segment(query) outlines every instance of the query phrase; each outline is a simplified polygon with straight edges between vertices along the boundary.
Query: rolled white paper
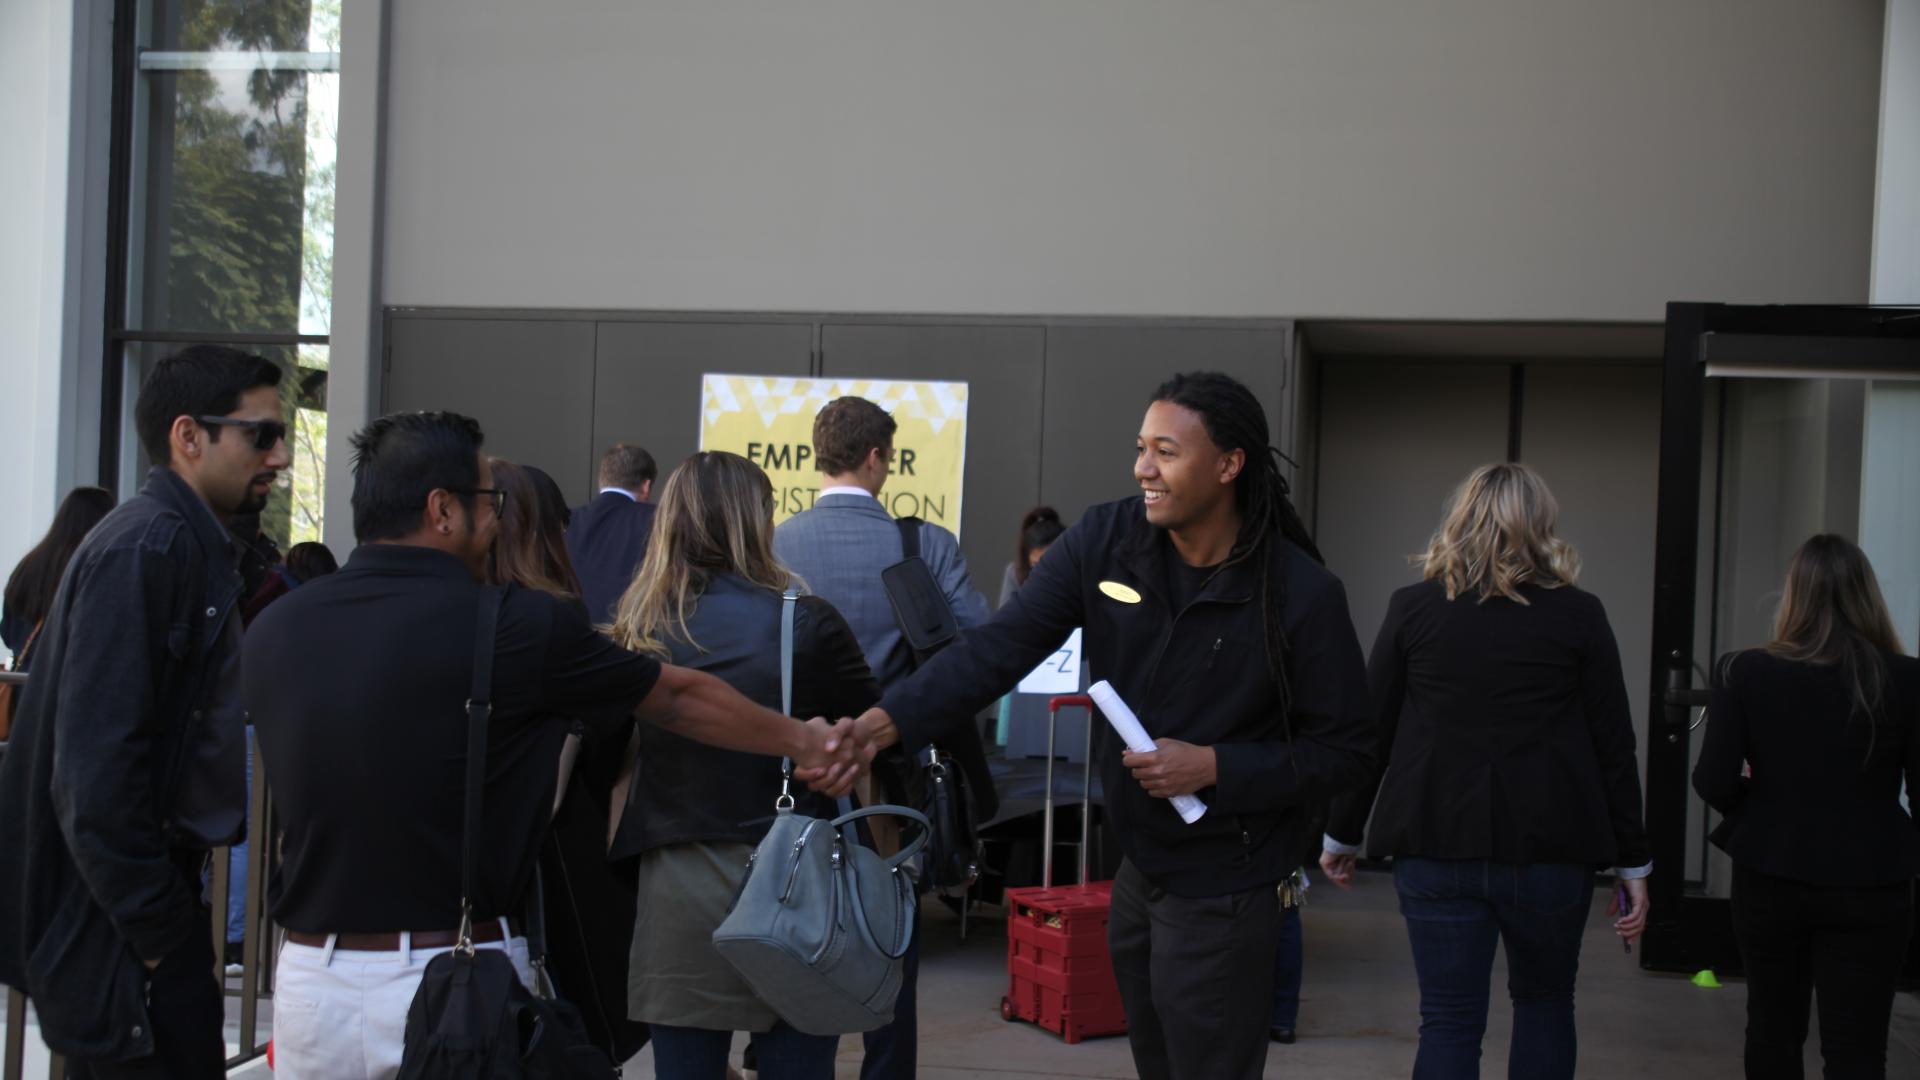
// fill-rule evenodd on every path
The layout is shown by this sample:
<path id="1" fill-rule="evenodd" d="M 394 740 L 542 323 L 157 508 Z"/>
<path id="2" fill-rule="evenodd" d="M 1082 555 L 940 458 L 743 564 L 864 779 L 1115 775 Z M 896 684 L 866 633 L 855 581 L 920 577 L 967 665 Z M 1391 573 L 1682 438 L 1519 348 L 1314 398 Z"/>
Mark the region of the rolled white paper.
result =
<path id="1" fill-rule="evenodd" d="M 1100 680 L 1089 687 L 1087 693 L 1097 704 L 1115 731 L 1131 751 L 1138 753 L 1157 752 L 1157 746 L 1131 710 L 1106 680 Z M 1208 811 L 1205 803 L 1193 795 L 1172 796 L 1172 805 L 1187 824 L 1193 824 Z"/>

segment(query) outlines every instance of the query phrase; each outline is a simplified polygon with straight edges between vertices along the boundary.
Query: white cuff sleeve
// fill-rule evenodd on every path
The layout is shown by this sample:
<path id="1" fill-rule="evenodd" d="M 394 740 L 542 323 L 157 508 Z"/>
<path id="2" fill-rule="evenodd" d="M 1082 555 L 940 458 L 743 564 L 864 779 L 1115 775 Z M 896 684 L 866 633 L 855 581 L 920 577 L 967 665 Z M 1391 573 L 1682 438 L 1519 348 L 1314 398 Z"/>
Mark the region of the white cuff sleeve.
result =
<path id="1" fill-rule="evenodd" d="M 1623 880 L 1629 880 L 1643 878 L 1649 876 L 1652 870 L 1652 862 L 1633 868 L 1615 868 L 1614 872 L 1616 877 Z"/>
<path id="2" fill-rule="evenodd" d="M 1362 850 L 1360 846 L 1345 844 L 1335 839 L 1331 835 L 1323 834 L 1323 850 L 1328 853 L 1338 855 L 1360 855 Z"/>

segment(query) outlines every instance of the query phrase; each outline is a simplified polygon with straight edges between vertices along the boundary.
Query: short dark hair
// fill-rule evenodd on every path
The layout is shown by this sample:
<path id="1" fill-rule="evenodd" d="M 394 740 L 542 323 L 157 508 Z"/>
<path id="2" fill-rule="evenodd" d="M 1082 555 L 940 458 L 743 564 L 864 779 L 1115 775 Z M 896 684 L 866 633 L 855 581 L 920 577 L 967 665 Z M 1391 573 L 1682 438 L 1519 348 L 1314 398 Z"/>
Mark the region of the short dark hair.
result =
<path id="1" fill-rule="evenodd" d="M 598 483 L 603 487 L 616 487 L 630 491 L 637 490 L 647 483 L 656 479 L 658 471 L 653 456 L 642 447 L 621 443 L 610 447 L 602 456 L 598 472 Z"/>
<path id="2" fill-rule="evenodd" d="M 192 345 L 158 361 L 142 383 L 135 407 L 135 427 L 142 444 L 155 465 L 170 463 L 170 431 L 177 417 L 224 416 L 236 410 L 242 393 L 256 388 L 278 386 L 283 375 L 280 367 L 265 357 L 218 345 Z M 208 442 L 217 442 L 221 434 L 219 426 L 208 427 Z"/>
<path id="3" fill-rule="evenodd" d="M 378 418 L 352 437 L 354 485 L 351 500 L 355 538 L 360 543 L 399 539 L 420 528 L 428 496 L 434 490 L 461 490 L 479 486 L 479 452 L 485 440 L 479 423 L 470 417 L 450 412 L 395 413 Z M 462 494 L 463 505 L 472 506 L 471 496 Z"/>
<path id="4" fill-rule="evenodd" d="M 828 402 L 815 417 L 813 432 L 814 453 L 819 470 L 826 475 L 845 475 L 858 467 L 872 450 L 891 448 L 897 424 L 890 414 L 869 400 L 848 395 Z"/>

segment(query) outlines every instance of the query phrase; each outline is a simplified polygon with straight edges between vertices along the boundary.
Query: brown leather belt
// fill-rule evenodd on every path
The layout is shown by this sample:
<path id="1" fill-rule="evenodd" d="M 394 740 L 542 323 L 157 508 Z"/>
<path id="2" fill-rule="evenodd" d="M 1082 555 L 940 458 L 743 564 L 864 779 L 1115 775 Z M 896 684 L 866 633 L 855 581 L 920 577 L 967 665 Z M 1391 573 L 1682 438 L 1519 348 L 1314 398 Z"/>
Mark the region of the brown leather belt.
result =
<path id="1" fill-rule="evenodd" d="M 332 946 L 336 951 L 398 951 L 401 947 L 401 932 L 349 932 L 338 934 Z M 450 947 L 458 943 L 458 930 L 411 932 L 410 947 L 416 951 Z M 475 944 L 500 942 L 505 938 L 500 919 L 475 920 L 470 937 Z M 286 937 L 289 942 L 307 947 L 326 948 L 329 934 L 294 931 L 289 930 Z M 517 920 L 509 919 L 508 926 L 512 934 L 519 936 L 522 930 Z"/>

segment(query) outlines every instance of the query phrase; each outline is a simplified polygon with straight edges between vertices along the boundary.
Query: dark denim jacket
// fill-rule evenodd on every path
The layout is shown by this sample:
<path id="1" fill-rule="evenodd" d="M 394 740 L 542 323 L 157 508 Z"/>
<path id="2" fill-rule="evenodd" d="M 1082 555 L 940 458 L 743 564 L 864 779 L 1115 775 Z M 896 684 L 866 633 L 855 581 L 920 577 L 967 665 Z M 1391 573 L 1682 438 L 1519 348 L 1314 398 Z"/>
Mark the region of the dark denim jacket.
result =
<path id="1" fill-rule="evenodd" d="M 28 993 L 36 1005 L 44 1039 L 57 1052 L 86 1059 L 116 1060 L 152 1052 L 143 958 L 159 960 L 196 933 L 210 933 L 192 874 L 195 846 L 205 847 L 207 821 L 181 822 L 180 807 L 208 807 L 207 792 L 185 791 L 187 777 L 203 777 L 208 745 L 226 741 L 238 714 L 209 714 L 206 705 L 225 650 L 236 640 L 221 633 L 241 589 L 227 534 L 205 503 L 175 473 L 156 467 L 139 495 L 116 509 L 85 540 L 62 579 L 35 655 L 32 679 L 21 696 L 8 752 L 0 767 L 0 979 Z"/>

